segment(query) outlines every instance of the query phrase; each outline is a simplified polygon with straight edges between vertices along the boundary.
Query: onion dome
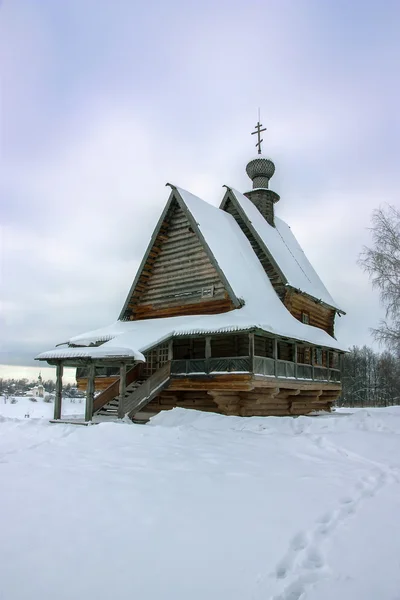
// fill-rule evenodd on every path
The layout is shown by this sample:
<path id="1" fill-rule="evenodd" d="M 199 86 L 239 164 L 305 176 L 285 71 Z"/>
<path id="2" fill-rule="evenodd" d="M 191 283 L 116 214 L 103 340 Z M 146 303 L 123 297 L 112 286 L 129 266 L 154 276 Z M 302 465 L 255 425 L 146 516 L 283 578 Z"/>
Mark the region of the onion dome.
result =
<path id="1" fill-rule="evenodd" d="M 258 188 L 268 188 L 269 180 L 274 174 L 275 170 L 275 166 L 271 159 L 266 157 L 259 153 L 256 158 L 253 159 L 247 164 L 246 169 L 247 174 L 253 183 L 253 189 Z"/>

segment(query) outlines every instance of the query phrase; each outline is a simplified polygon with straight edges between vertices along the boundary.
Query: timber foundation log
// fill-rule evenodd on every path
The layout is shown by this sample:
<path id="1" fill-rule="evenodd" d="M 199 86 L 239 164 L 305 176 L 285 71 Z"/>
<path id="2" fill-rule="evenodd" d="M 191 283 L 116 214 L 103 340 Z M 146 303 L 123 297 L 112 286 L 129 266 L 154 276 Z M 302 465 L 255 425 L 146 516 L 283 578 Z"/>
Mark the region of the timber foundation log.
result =
<path id="1" fill-rule="evenodd" d="M 247 416 L 293 416 L 304 415 L 319 411 L 330 412 L 333 405 L 341 393 L 341 385 L 323 385 L 315 383 L 260 381 L 250 376 L 236 376 L 235 381 L 230 377 L 220 376 L 208 381 L 186 378 L 172 379 L 169 386 L 147 406 L 146 410 L 156 413 L 178 407 L 205 411 L 228 415 Z"/>

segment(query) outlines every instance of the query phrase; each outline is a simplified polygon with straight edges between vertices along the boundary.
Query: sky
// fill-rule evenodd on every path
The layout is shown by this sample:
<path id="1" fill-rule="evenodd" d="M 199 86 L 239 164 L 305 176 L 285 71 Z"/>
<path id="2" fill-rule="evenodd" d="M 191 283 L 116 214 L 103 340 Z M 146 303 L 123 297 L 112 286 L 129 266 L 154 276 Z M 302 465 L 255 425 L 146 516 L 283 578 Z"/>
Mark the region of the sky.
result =
<path id="1" fill-rule="evenodd" d="M 336 334 L 348 346 L 373 343 L 369 332 L 384 314 L 377 294 L 356 262 L 364 244 L 371 244 L 370 221 L 372 210 L 386 203 L 399 205 L 398 168 L 400 160 L 400 82 L 400 5 L 399 1 L 290 0 L 222 0 L 137 2 L 133 0 L 3 0 L 0 5 L 1 147 L 0 209 L 1 213 L 1 268 L 0 364 L 33 367 L 35 355 L 78 334 L 116 321 L 159 215 L 170 193 L 165 182 L 176 184 L 218 206 L 226 184 L 246 192 L 251 186 L 244 167 L 255 154 L 253 130 L 260 109 L 265 127 L 263 152 L 273 159 L 277 170 L 269 186 L 282 197 L 276 208 L 277 215 L 287 221 L 333 297 L 348 313 L 337 321 Z"/>

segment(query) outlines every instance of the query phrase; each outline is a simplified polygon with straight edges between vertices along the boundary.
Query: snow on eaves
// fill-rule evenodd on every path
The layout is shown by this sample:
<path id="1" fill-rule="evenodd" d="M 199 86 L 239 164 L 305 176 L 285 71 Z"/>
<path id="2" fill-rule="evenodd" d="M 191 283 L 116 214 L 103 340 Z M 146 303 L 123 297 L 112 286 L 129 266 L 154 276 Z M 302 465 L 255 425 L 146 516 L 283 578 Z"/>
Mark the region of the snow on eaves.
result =
<path id="1" fill-rule="evenodd" d="M 343 312 L 331 296 L 312 266 L 290 228 L 283 220 L 275 216 L 275 227 L 271 226 L 248 198 L 236 190 L 230 188 L 240 206 L 252 225 L 255 231 L 268 249 L 287 281 L 288 285 L 315 298 L 336 309 Z"/>
<path id="2" fill-rule="evenodd" d="M 69 359 L 78 359 L 82 358 L 93 359 L 99 358 L 99 359 L 132 358 L 136 361 L 141 362 L 146 362 L 143 354 L 138 351 L 131 348 L 124 347 L 122 348 L 109 345 L 103 345 L 99 347 L 73 348 L 56 349 L 44 352 L 40 354 L 36 357 L 36 360 L 53 360 L 60 359 L 64 360 Z"/>

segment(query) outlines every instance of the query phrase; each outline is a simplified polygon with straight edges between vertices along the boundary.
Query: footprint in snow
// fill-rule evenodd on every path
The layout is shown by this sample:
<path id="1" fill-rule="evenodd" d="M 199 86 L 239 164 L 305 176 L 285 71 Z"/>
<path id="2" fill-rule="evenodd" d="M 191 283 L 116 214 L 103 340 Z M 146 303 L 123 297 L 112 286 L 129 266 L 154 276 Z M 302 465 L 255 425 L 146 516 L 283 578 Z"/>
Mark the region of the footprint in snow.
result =
<path id="1" fill-rule="evenodd" d="M 306 533 L 300 532 L 295 535 L 291 542 L 290 546 L 289 551 L 285 557 L 279 562 L 276 568 L 276 577 L 279 579 L 284 579 L 292 568 L 297 554 L 306 548 L 308 543 L 308 539 Z"/>
<path id="2" fill-rule="evenodd" d="M 308 540 L 307 535 L 303 532 L 298 532 L 300 533 L 296 534 L 292 540 L 291 545 L 292 550 L 297 551 L 303 550 L 307 546 L 308 542 Z"/>
<path id="3" fill-rule="evenodd" d="M 324 566 L 325 562 L 323 557 L 319 549 L 315 546 L 311 546 L 308 550 L 304 561 L 302 566 L 307 569 L 310 570 L 316 569 L 320 569 Z"/>

